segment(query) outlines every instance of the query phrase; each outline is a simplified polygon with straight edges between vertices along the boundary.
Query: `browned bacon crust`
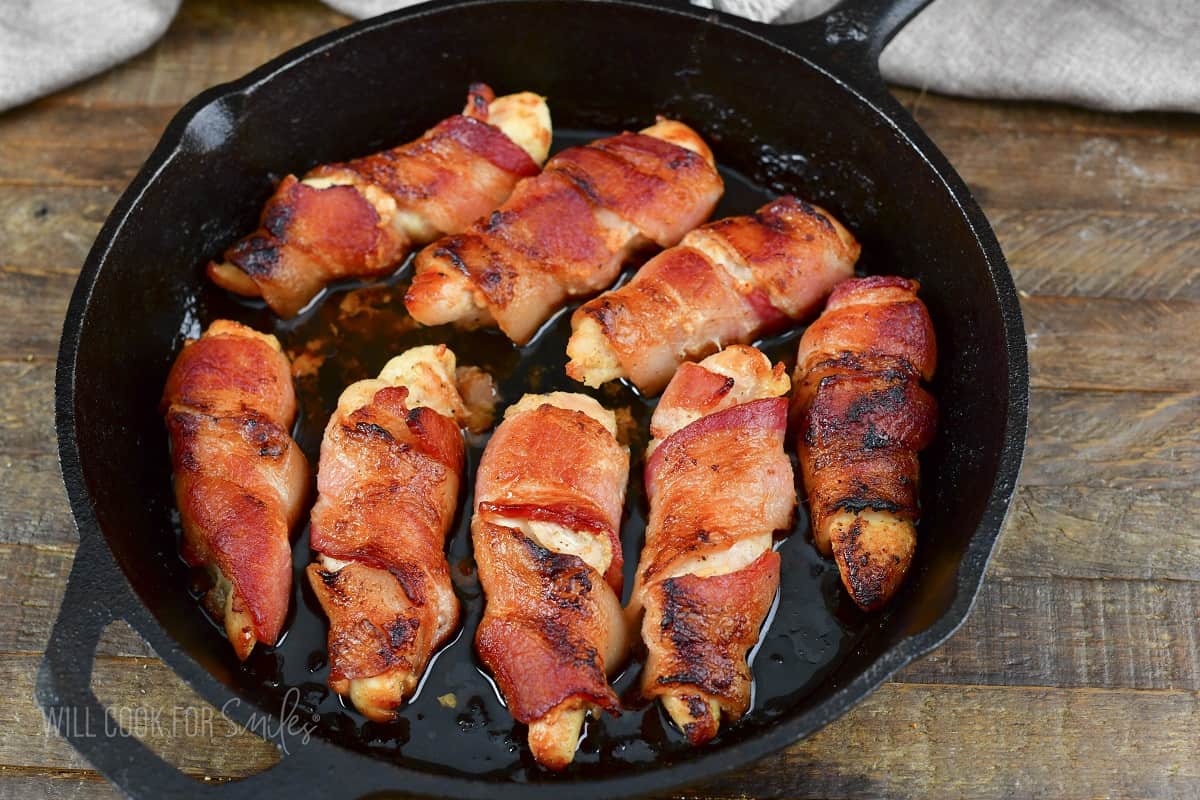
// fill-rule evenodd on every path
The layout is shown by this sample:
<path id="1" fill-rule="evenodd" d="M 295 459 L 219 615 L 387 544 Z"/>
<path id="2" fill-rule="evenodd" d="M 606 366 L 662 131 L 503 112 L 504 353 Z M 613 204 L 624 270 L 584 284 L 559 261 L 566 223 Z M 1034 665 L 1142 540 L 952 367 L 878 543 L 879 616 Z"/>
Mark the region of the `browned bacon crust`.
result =
<path id="1" fill-rule="evenodd" d="M 515 343 L 525 344 L 547 318 L 572 297 L 589 295 L 612 284 L 630 253 L 650 242 L 669 247 L 710 214 L 724 187 L 698 135 L 678 122 L 662 121 L 654 128 L 683 129 L 705 154 L 647 134 L 625 133 L 561 152 L 551 159 L 540 176 L 521 182 L 500 209 L 460 234 L 438 241 L 418 254 L 414 280 L 405 302 L 415 319 L 427 324 L 451 322 L 498 325 Z M 446 285 L 464 280 L 470 297 L 461 299 L 462 308 L 447 309 L 452 294 Z"/>
<path id="2" fill-rule="evenodd" d="M 619 704 L 605 673 L 619 666 L 628 644 L 619 599 L 622 559 L 618 535 L 628 471 L 628 453 L 605 426 L 585 412 L 558 405 L 554 394 L 528 408 L 514 408 L 495 432 L 481 460 L 476 483 L 477 510 L 471 527 L 479 576 L 488 601 L 476 635 L 476 651 L 492 673 L 514 719 L 530 725 L 530 747 L 539 763 L 553 769 L 563 769 L 572 759 L 584 713 L 593 706 L 617 712 Z"/>
<path id="3" fill-rule="evenodd" d="M 645 394 L 659 393 L 682 361 L 702 357 L 728 344 L 749 342 L 765 333 L 811 316 L 836 283 L 851 276 L 860 248 L 852 235 L 828 213 L 792 196 L 784 196 L 764 206 L 753 215 L 726 218 L 701 227 L 685 236 L 680 245 L 656 256 L 644 265 L 629 283 L 587 302 L 574 313 L 567 371 L 571 377 L 594 386 L 617 377 L 628 377 Z"/>
<path id="4" fill-rule="evenodd" d="M 317 189 L 288 174 L 279 184 L 264 208 L 259 229 L 225 251 L 225 259 L 248 276 L 273 311 L 283 317 L 292 317 L 331 281 L 352 276 L 369 277 L 384 274 L 408 251 L 409 243 L 403 233 L 383 225 L 377 209 L 352 185 L 336 185 Z M 209 278 L 236 292 L 238 287 L 224 284 L 215 264 L 209 264 Z"/>
<path id="5" fill-rule="evenodd" d="M 539 167 L 530 156 L 497 128 L 487 122 L 485 109 L 479 117 L 457 115 L 442 121 L 416 141 L 391 150 L 344 163 L 316 167 L 310 174 L 315 177 L 333 177 L 347 170 L 362 178 L 365 183 L 376 185 L 394 198 L 401 207 L 419 215 L 440 232 L 458 231 L 496 207 L 509 193 L 519 179 L 539 174 Z"/>
<path id="6" fill-rule="evenodd" d="M 651 512 L 631 608 L 645 607 L 642 634 L 650 655 L 643 673 L 643 694 L 652 698 L 668 694 L 685 701 L 693 695 L 717 705 L 695 705 L 691 718 L 680 725 L 694 744 L 716 735 L 722 713 L 735 720 L 748 708 L 750 677 L 745 655 L 756 640 L 778 586 L 778 558 L 770 549 L 771 532 L 790 525 L 795 501 L 791 466 L 783 450 L 787 400 L 768 397 L 705 415 L 663 441 L 647 461 L 646 480 Z M 758 547 L 743 551 L 757 535 Z"/>
<path id="7" fill-rule="evenodd" d="M 779 585 L 779 558 L 771 548 L 773 532 L 790 526 L 796 502 L 791 466 L 783 447 L 787 423 L 787 377 L 757 350 L 737 345 L 698 364 L 684 363 L 668 387 L 651 422 L 652 441 L 644 475 L 651 511 L 629 611 L 634 621 L 644 608 L 641 631 L 649 655 L 641 677 L 644 696 L 661 699 L 668 713 L 694 745 L 716 736 L 722 716 L 737 720 L 749 707 L 751 676 L 746 654 L 756 641 Z"/>
<path id="8" fill-rule="evenodd" d="M 806 332 L 801 341 L 793 412 L 798 425 L 797 447 L 812 514 L 815 543 L 825 554 L 834 556 L 850 596 L 867 611 L 883 606 L 897 590 L 910 565 L 916 543 L 915 521 L 918 517 L 918 454 L 933 438 L 938 410 L 934 399 L 920 384 L 932 377 L 936 363 L 935 336 L 927 310 L 916 295 L 920 284 L 903 278 L 875 276 L 841 283 L 832 294 L 825 312 Z"/>
<path id="9" fill-rule="evenodd" d="M 206 566 L 215 571 L 216 584 L 207 597 L 207 605 L 224 623 L 238 658 L 246 659 L 257 641 L 273 645 L 280 635 L 289 605 L 291 586 L 291 551 L 288 534 L 299 518 L 307 492 L 308 474 L 305 458 L 288 434 L 297 410 L 288 361 L 274 339 L 234 322 L 221 320 L 213 323 L 200 339 L 188 342 L 173 366 L 161 402 L 171 440 L 176 498 L 183 528 L 182 556 L 192 566 Z"/>
<path id="10" fill-rule="evenodd" d="M 646 583 L 666 574 L 682 560 L 703 559 L 706 554 L 722 552 L 754 531 L 769 533 L 789 525 L 795 498 L 791 491 L 792 471 L 782 448 L 786 424 L 787 401 L 782 398 L 766 398 L 735 406 L 704 416 L 666 439 L 650 456 L 646 465 L 646 487 L 651 506 L 647 546 L 643 549 L 638 575 Z"/>
<path id="11" fill-rule="evenodd" d="M 260 228 L 225 252 L 225 264 L 210 263 L 207 274 L 218 284 L 238 293 L 260 294 L 279 316 L 292 317 L 329 282 L 352 277 L 369 278 L 390 272 L 413 247 L 445 233 L 461 231 L 471 222 L 496 207 L 510 192 L 518 180 L 538 173 L 538 163 L 499 129 L 488 123 L 488 103 L 495 98 L 489 86 L 474 84 L 467 112 L 444 120 L 413 142 L 347 163 L 318 166 L 304 176 L 304 183 L 291 174 L 282 180 L 262 213 Z"/>
<path id="12" fill-rule="evenodd" d="M 604 654 L 613 631 L 622 625 L 621 612 L 615 594 L 581 558 L 545 549 L 516 529 L 482 521 L 473 530 L 480 576 L 487 589 L 488 610 L 477 631 L 476 647 L 484 664 L 492 673 L 514 719 L 527 724 L 536 721 L 567 700 L 578 698 L 615 713 L 620 703 L 607 682 Z"/>
<path id="13" fill-rule="evenodd" d="M 722 181 L 712 165 L 701 154 L 651 135 L 626 132 L 616 136 L 566 150 L 554 157 L 548 165 L 568 178 L 590 200 L 632 224 L 645 237 L 661 247 L 669 247 L 708 215 L 723 189 Z"/>
<path id="14" fill-rule="evenodd" d="M 643 681 L 643 694 L 652 699 L 671 693 L 687 705 L 689 714 L 681 729 L 692 745 L 700 745 L 719 731 L 721 711 L 731 719 L 737 719 L 749 708 L 752 677 L 746 653 L 756 643 L 780 582 L 780 557 L 770 549 L 745 568 L 734 572 L 704 578 L 690 573 L 651 584 L 644 594 L 645 616 L 641 631 L 648 652 Z M 717 713 L 708 701 L 716 699 Z"/>
<path id="15" fill-rule="evenodd" d="M 495 432 L 481 462 L 476 482 L 476 503 L 481 514 L 516 519 L 527 519 L 557 522 L 572 530 L 587 530 L 611 543 L 611 564 L 603 576 L 618 593 L 621 589 L 623 560 L 619 541 L 619 530 L 628 472 L 628 455 L 611 434 L 584 413 L 546 404 L 505 421 Z"/>
<path id="16" fill-rule="evenodd" d="M 392 385 L 365 394 L 366 403 L 356 408 L 339 408 L 329 423 L 323 440 L 318 485 L 320 495 L 312 513 L 311 544 L 321 558 L 308 567 L 308 579 L 329 619 L 330 687 L 349 698 L 370 719 L 386 721 L 411 694 L 436 650 L 456 627 L 459 612 L 444 551 L 444 540 L 454 518 L 464 463 L 464 445 L 458 423 L 426 405 L 409 408 L 409 388 Z"/>

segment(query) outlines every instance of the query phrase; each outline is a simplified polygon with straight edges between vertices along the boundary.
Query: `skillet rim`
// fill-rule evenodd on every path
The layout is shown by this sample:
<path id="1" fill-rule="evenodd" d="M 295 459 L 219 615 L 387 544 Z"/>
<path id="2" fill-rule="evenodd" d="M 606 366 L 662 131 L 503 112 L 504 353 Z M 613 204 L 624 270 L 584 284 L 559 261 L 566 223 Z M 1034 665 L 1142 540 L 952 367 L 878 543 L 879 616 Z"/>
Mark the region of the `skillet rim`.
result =
<path id="1" fill-rule="evenodd" d="M 773 47 L 823 75 L 866 106 L 912 150 L 932 170 L 969 227 L 986 264 L 1003 322 L 1008 371 L 1005 428 L 991 493 L 957 569 L 955 597 L 945 611 L 925 629 L 884 650 L 873 664 L 816 706 L 738 742 L 701 752 L 682 762 L 631 774 L 533 783 L 502 783 L 466 776 L 439 774 L 381 760 L 316 737 L 304 750 L 312 755 L 345 758 L 396 785 L 398 777 L 410 782 L 407 789 L 430 794 L 450 789 L 461 796 L 518 797 L 559 792 L 565 785 L 594 797 L 617 791 L 641 793 L 693 782 L 739 767 L 807 737 L 852 708 L 898 670 L 942 644 L 962 625 L 975 603 L 989 561 L 1007 515 L 1022 460 L 1028 413 L 1028 365 L 1021 309 L 1012 277 L 987 219 L 957 173 L 902 106 L 886 90 L 881 80 L 873 82 L 854 75 L 854 65 L 838 71 L 821 62 L 819 53 L 808 51 L 819 40 L 794 38 L 785 26 L 767 26 L 698 7 L 659 4 L 638 0 L 572 0 L 593 5 L 649 10 L 670 17 L 685 16 L 755 39 L 746 45 Z M 240 98 L 249 101 L 260 86 L 321 53 L 376 29 L 405 24 L 424 16 L 506 4 L 514 0 L 438 0 L 347 25 L 296 46 L 240 78 L 208 88 L 187 102 L 173 117 L 141 169 L 113 207 L 82 267 L 67 311 L 56 365 L 55 406 L 60 466 L 80 540 L 78 553 L 87 568 L 110 572 L 109 601 L 113 617 L 127 620 L 176 674 L 213 705 L 241 698 L 227 713 L 244 726 L 260 702 L 218 680 L 175 641 L 140 598 L 117 560 L 99 523 L 83 476 L 76 422 L 77 366 L 85 316 L 113 245 L 148 188 L 187 145 L 188 129 L 209 107 Z M 262 783 L 254 779 L 288 771 L 287 763 L 300 761 L 299 753 L 254 776 L 227 785 Z M 353 791 L 371 792 L 385 787 L 367 781 Z M 59 618 L 71 611 L 65 601 Z M 340 776 L 343 781 L 370 776 Z M 318 742 L 323 753 L 310 751 Z"/>

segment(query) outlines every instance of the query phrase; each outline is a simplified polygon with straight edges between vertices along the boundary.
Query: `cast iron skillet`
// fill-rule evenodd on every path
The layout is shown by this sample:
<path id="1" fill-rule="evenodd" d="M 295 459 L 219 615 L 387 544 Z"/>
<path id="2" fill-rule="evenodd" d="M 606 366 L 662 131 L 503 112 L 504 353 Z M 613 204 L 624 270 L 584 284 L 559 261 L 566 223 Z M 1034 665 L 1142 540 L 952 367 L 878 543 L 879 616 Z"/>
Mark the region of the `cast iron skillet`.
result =
<path id="1" fill-rule="evenodd" d="M 318 728 L 307 745 L 290 738 L 290 755 L 261 775 L 214 787 L 184 777 L 132 737 L 84 737 L 61 716 L 63 734 L 100 770 L 135 798 L 183 795 L 258 798 L 291 792 L 349 797 L 389 790 L 468 797 L 551 797 L 568 784 L 573 797 L 628 795 L 695 781 L 748 762 L 804 737 L 849 709 L 893 672 L 943 641 L 960 625 L 972 605 L 1014 488 L 1026 429 L 1027 363 L 1017 296 L 994 235 L 960 178 L 885 88 L 876 69 L 882 46 L 929 0 L 853 0 L 806 24 L 772 27 L 682 5 L 652 5 L 636 0 L 443 0 L 353 25 L 300 47 L 233 83 L 213 88 L 185 105 L 109 218 L 85 263 L 66 318 L 57 371 L 57 425 L 63 474 L 80 535 L 79 549 L 38 682 L 39 702 L 101 719 L 107 713 L 89 688 L 95 644 L 108 622 L 124 618 L 195 689 L 239 724 L 280 712 L 284 690 L 296 685 L 295 719 Z M 652 705 L 591 724 L 576 765 L 559 777 L 533 767 L 515 727 L 472 662 L 470 641 L 478 615 L 478 588 L 469 574 L 464 518 L 449 548 L 459 592 L 468 609 L 463 636 L 441 654 L 427 685 L 399 722 L 381 728 L 340 707 L 322 685 L 321 624 L 300 579 L 289 637 L 274 651 L 263 648 L 242 668 L 187 591 L 188 575 L 176 555 L 165 433 L 155 404 L 182 338 L 223 314 L 278 332 L 293 349 L 316 337 L 315 350 L 331 356 L 316 378 L 300 382 L 304 412 L 296 436 L 312 457 L 328 410 L 345 382 L 376 372 L 387 355 L 413 343 L 447 338 L 465 363 L 482 363 L 497 372 L 509 401 L 532 381 L 541 389 L 575 388 L 560 377 L 565 316 L 521 353 L 493 334 L 455 334 L 437 329 L 411 330 L 398 309 L 403 273 L 381 288 L 331 294 L 317 310 L 288 325 L 206 286 L 198 266 L 251 227 L 275 176 L 405 141 L 460 106 L 466 85 L 484 79 L 502 92 L 529 88 L 549 96 L 560 147 L 606 130 L 637 129 L 662 112 L 694 124 L 712 144 L 730 187 L 718 214 L 747 212 L 773 194 L 794 191 L 839 214 L 864 243 L 863 270 L 918 276 L 936 327 L 941 358 L 935 392 L 942 407 L 939 438 L 923 456 L 924 513 L 917 561 L 901 594 L 884 614 L 862 615 L 844 599 L 833 566 L 815 555 L 801 522 L 782 548 L 785 580 L 777 613 L 755 658 L 757 694 L 753 712 L 702 750 L 684 748 Z M 635 564 L 644 505 L 635 464 L 630 519 L 623 534 L 629 565 Z M 602 397 L 610 405 L 627 405 L 643 424 L 650 406 L 623 387 Z M 774 356 L 795 352 L 794 336 L 766 343 Z M 633 706 L 636 665 L 617 684 Z M 454 709 L 441 708 L 436 697 L 455 690 Z M 309 560 L 304 539 L 296 547 L 298 566 Z"/>

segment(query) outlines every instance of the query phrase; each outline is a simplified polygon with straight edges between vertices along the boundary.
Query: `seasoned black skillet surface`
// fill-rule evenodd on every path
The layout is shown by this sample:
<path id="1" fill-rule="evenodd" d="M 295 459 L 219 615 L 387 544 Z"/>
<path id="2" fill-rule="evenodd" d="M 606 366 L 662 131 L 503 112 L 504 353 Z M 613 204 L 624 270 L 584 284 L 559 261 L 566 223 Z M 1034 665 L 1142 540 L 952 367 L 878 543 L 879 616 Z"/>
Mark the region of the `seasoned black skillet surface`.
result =
<path id="1" fill-rule="evenodd" d="M 284 640 L 274 648 L 259 647 L 231 677 L 236 684 L 258 697 L 274 698 L 323 735 L 344 746 L 424 768 L 520 781 L 547 779 L 550 774 L 534 763 L 526 745 L 526 727 L 512 720 L 473 650 L 473 636 L 483 611 L 483 595 L 475 572 L 469 531 L 475 470 L 490 434 L 468 436 L 467 468 L 460 510 L 447 546 L 452 578 L 464 611 L 457 635 L 437 655 L 417 693 L 390 724 L 369 721 L 327 688 L 326 621 L 302 571 L 312 559 L 306 526 L 295 545 L 293 605 Z M 480 365 L 496 378 L 501 399 L 497 415 L 527 392 L 572 391 L 590 393 L 610 409 L 627 410 L 634 424 L 626 427 L 632 459 L 622 538 L 627 602 L 642 544 L 648 508 L 642 481 L 643 453 L 654 403 L 622 382 L 592 390 L 567 378 L 564 371 L 571 307 L 557 314 L 526 347 L 517 347 L 496 330 L 460 331 L 451 326 L 421 327 L 408 316 L 402 301 L 411 274 L 411 260 L 382 284 L 345 284 L 326 292 L 298 318 L 282 322 L 259 302 L 244 302 L 213 287 L 204 288 L 182 334 L 194 336 L 216 318 L 232 318 L 277 335 L 297 366 L 297 388 L 301 412 L 294 433 L 315 473 L 323 431 L 343 389 L 354 381 L 375 376 L 390 358 L 415 345 L 445 343 L 456 353 L 460 364 Z M 782 589 L 753 656 L 753 708 L 738 724 L 726 727 L 710 748 L 755 732 L 795 705 L 853 649 L 868 625 L 883 625 L 887 614 L 863 615 L 844 594 L 835 564 L 817 554 L 809 535 L 807 514 L 801 504 L 791 533 L 777 542 L 782 559 Z M 638 689 L 642 654 L 638 652 L 614 683 L 626 709 L 619 715 L 590 719 L 570 774 L 597 776 L 684 759 L 692 750 L 656 704 L 643 702 Z M 752 212 L 777 194 L 730 169 L 720 168 L 727 188 L 713 218 Z M 759 343 L 771 358 L 794 366 L 799 327 Z M 606 131 L 557 131 L 554 151 L 604 136 Z"/>

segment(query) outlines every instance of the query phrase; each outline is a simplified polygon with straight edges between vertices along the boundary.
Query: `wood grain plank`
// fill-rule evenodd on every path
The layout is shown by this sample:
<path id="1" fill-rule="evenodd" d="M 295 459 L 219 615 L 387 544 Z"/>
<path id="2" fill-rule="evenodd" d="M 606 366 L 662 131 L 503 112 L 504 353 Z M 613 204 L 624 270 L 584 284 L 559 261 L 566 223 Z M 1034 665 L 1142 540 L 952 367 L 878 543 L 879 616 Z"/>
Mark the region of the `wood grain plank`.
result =
<path id="1" fill-rule="evenodd" d="M 1174 301 L 1134 301 L 1106 298 L 1069 298 L 1029 297 L 1022 301 L 1031 372 L 1031 385 L 1038 388 L 1120 390 L 1131 388 L 1152 391 L 1200 392 L 1200 302 Z"/>
<path id="2" fill-rule="evenodd" d="M 999 136 L 1030 131 L 1057 132 L 1070 131 L 1101 135 L 1116 135 L 1157 139 L 1165 135 L 1193 135 L 1198 129 L 1195 115 L 1173 112 L 1153 112 L 1116 113 L 1037 101 L 976 99 L 937 94 L 900 86 L 890 86 L 891 91 L 921 125 L 934 129 L 953 127 L 990 131 Z"/>
<path id="3" fill-rule="evenodd" d="M 237 777 L 256 773 L 276 762 L 280 755 L 274 746 L 231 721 L 197 695 L 160 661 L 102 657 L 96 660 L 93 676 L 93 688 L 101 702 L 128 724 L 126 732 L 135 735 L 161 757 L 191 775 L 202 778 Z M 50 726 L 32 694 L 40 656 L 0 655 L 0 684 L 12 689 L 13 698 L 0 709 L 0 726 L 7 734 L 0 738 L 0 764 L 47 769 L 88 770 L 90 765 Z M 120 734 L 112 729 L 106 729 L 105 721 L 84 719 L 81 714 L 70 719 L 80 730 L 98 737 Z M 71 708 L 56 711 L 70 715 Z"/>
<path id="4" fill-rule="evenodd" d="M 1074 132 L 1054 134 L 1032 132 L 1021 135 L 999 136 L 992 132 L 952 129 L 933 133 L 933 139 L 969 185 L 977 200 L 987 209 L 1004 208 L 1041 209 L 1152 209 L 1175 213 L 1194 213 L 1200 210 L 1200 137 L 1193 133 L 1183 136 L 1149 139 L 1120 136 L 1096 136 Z"/>
<path id="5" fill-rule="evenodd" d="M 26 147 L 35 152 L 40 147 L 48 154 L 63 145 L 93 142 L 100 152 L 115 154 L 128 151 L 133 155 L 155 142 L 174 113 L 170 107 L 143 106 L 124 108 L 86 108 L 72 105 L 40 107 L 35 104 L 14 109 L 3 117 L 2 140 L 7 147 Z M 34 163 L 48 164 L 48 157 Z"/>
<path id="6" fill-rule="evenodd" d="M 1195 620 L 1200 619 L 1200 583 L 1169 581 L 1089 580 L 1054 578 L 1002 578 L 988 578 L 966 623 L 952 639 L 928 657 L 909 666 L 896 677 L 901 682 L 1002 686 L 1034 686 L 1200 690 L 1200 637 Z"/>
<path id="7" fill-rule="evenodd" d="M 77 541 L 77 533 L 69 511 L 57 458 L 53 403 L 54 362 L 46 360 L 27 361 L 0 361 L 0 484 L 5 488 L 0 494 L 0 543 L 21 542 L 46 545 L 69 544 Z M 0 287 L 6 282 L 6 276 L 0 274 Z M 5 302 L 0 291 L 0 308 Z"/>
<path id="8" fill-rule="evenodd" d="M 1020 485 L 989 571 L 992 576 L 1045 578 L 1064 577 L 1158 581 L 1200 581 L 1200 528 L 1189 522 L 1200 518 L 1200 493 L 1193 488 L 1177 489 L 1106 488 Z"/>
<path id="9" fill-rule="evenodd" d="M 1079 392 L 1035 389 L 1032 393 L 1028 437 L 1019 484 L 1039 488 L 1049 486 L 1148 490 L 1165 489 L 1195 489 L 1200 483 L 1200 425 L 1200 393 Z"/>
<path id="10" fill-rule="evenodd" d="M 37 655 L 44 652 L 51 628 L 60 608 L 74 558 L 75 547 L 67 545 L 0 545 L 0 611 L 6 623 L 0 627 L 0 653 Z M 141 658 L 154 658 L 154 652 L 136 632 L 122 621 L 112 625 L 107 629 L 96 650 L 101 656 L 121 656 Z"/>
<path id="11" fill-rule="evenodd" d="M 76 274 L 118 195 L 114 189 L 99 187 L 0 186 L 0 270 L 53 270 Z"/>
<path id="12" fill-rule="evenodd" d="M 43 453 L 54 448 L 53 391 L 55 364 L 44 360 L 16 361 L 0 362 L 0 446 L 5 454 L 20 454 Z"/>
<path id="13" fill-rule="evenodd" d="M 944 687 L 888 683 L 850 713 L 803 743 L 677 796 L 692 798 L 734 798 L 949 797 L 968 798 L 1021 797 L 1089 798 L 1100 797 L 1193 797 L 1200 793 L 1200 694 L 1180 691 L 1146 692 L 1056 689 Z"/>
<path id="14" fill-rule="evenodd" d="M 72 271 L 34 267 L 0 267 L 0 361 L 24 361 L 56 359 L 62 325 L 77 276 Z M 0 385 L 0 392 L 8 393 L 9 388 Z"/>
<path id="15" fill-rule="evenodd" d="M 987 214 L 1001 244 L 1019 290 L 1025 294 L 1059 297 L 1080 296 L 1148 300 L 1200 300 L 1200 213 L 1177 214 L 1148 212 L 1046 209 L 994 209 Z"/>
<path id="16" fill-rule="evenodd" d="M 91 770 L 48 770 L 6 766 L 0 766 L 0 800 L 28 800 L 35 797 L 44 800 L 117 800 L 124 796 L 99 773 Z"/>
<path id="17" fill-rule="evenodd" d="M 0 127 L 0 149 L 7 155 L 0 165 L 0 184 L 99 187 L 121 190 L 131 180 L 147 157 L 174 113 L 172 108 L 134 107 L 123 109 L 91 109 L 73 106 L 43 108 L 39 103 L 14 110 L 3 118 Z"/>
<path id="18" fill-rule="evenodd" d="M 1192 115 L 1115 115 L 1027 103 L 995 103 L 926 95 L 909 101 L 916 119 L 960 173 L 985 209 L 1154 209 L 1178 213 L 1200 212 L 1200 120 Z"/>
<path id="19" fill-rule="evenodd" d="M 987 208 L 1007 207 L 1049 209 L 1061 208 L 1114 210 L 1121 209 L 1155 209 L 1170 213 L 1195 214 L 1200 208 L 1200 136 L 1149 142 L 1126 138 L 1065 136 L 1012 139 L 970 135 L 962 137 L 943 137 L 951 163 L 967 178 L 976 199 Z M 1069 188 L 1072 183 L 1086 185 L 1086 191 Z"/>
<path id="20" fill-rule="evenodd" d="M 78 541 L 76 528 L 70 512 L 52 439 L 41 452 L 22 454 L 0 451 L 0 484 L 5 488 L 0 493 L 0 543 L 18 543 L 56 545 L 72 544 Z"/>
<path id="21" fill-rule="evenodd" d="M 139 142 L 139 146 L 115 151 L 106 145 L 93 142 L 72 142 L 39 144 L 6 141 L 6 129 L 0 128 L 0 147 L 10 159 L 0 162 L 0 186 L 25 187 L 64 187 L 87 188 L 119 192 L 125 189 L 149 155 L 158 135 Z M 96 134 L 100 129 L 91 129 Z"/>

